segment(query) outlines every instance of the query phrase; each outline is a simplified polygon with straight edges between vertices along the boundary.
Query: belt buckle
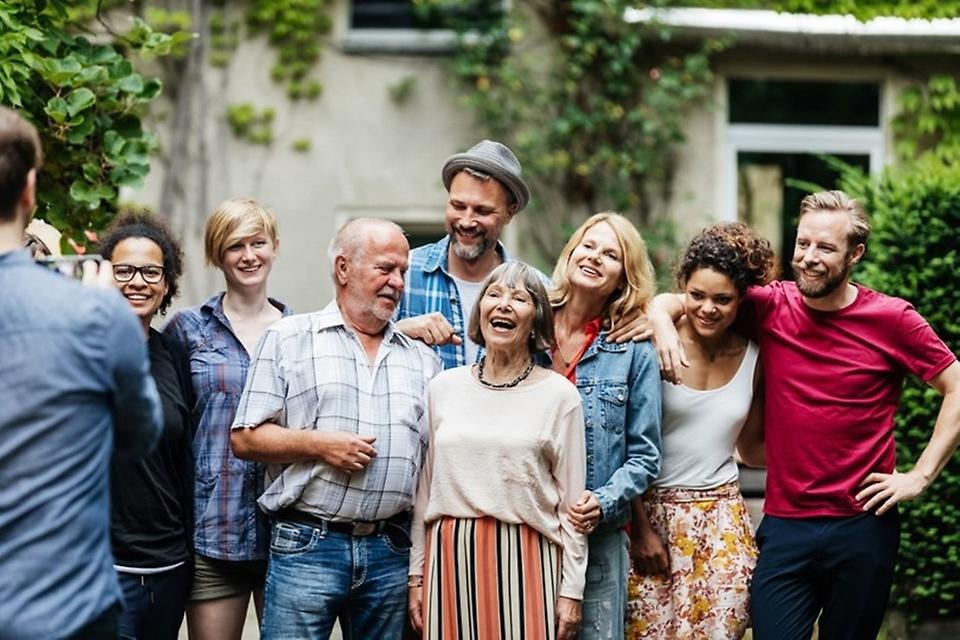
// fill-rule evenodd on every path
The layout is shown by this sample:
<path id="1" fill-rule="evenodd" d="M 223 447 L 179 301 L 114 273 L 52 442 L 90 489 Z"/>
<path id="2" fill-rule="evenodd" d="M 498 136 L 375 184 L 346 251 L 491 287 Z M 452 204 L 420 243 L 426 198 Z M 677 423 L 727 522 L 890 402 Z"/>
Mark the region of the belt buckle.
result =
<path id="1" fill-rule="evenodd" d="M 352 523 L 352 535 L 360 537 L 363 537 L 371 535 L 375 533 L 377 528 L 377 523 L 373 522 L 356 521 Z"/>

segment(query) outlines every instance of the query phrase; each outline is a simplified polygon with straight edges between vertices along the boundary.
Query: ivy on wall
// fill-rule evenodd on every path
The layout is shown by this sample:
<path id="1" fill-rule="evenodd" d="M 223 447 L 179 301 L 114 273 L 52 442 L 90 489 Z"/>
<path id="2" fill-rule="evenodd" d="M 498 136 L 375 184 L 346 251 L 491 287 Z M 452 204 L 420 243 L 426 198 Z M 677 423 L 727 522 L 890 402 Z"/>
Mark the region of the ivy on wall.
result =
<path id="1" fill-rule="evenodd" d="M 684 116 L 689 107 L 707 100 L 713 74 L 708 61 L 723 46 L 715 40 L 687 48 L 673 44 L 667 30 L 627 24 L 621 19 L 625 9 L 635 3 L 621 0 L 565 0 L 546 3 L 533 0 L 518 0 L 511 11 L 479 29 L 474 20 L 453 20 L 460 36 L 451 67 L 464 89 L 463 102 L 470 107 L 484 130 L 510 145 L 518 153 L 536 195 L 529 217 L 549 216 L 550 224 L 528 224 L 529 238 L 545 263 L 555 257 L 572 230 L 587 214 L 606 209 L 618 209 L 645 230 L 648 237 L 669 226 L 655 215 L 654 204 L 669 188 L 675 146 L 684 139 Z M 462 0 L 423 0 L 435 6 L 456 8 Z M 673 254 L 671 246 L 663 244 L 661 264 Z"/>
<path id="2" fill-rule="evenodd" d="M 890 295 L 906 298 L 925 317 L 954 353 L 960 352 L 960 292 L 955 285 L 960 262 L 960 165 L 945 163 L 933 153 L 903 167 L 889 169 L 876 181 L 851 170 L 840 185 L 863 203 L 871 215 L 872 232 L 869 249 L 856 279 Z M 925 494 L 899 506 L 902 519 L 900 556 L 891 597 L 891 606 L 905 613 L 912 623 L 931 619 L 960 617 L 960 462 L 955 455 Z M 897 460 L 900 471 L 911 469 L 929 441 L 942 399 L 934 389 L 912 376 L 905 383 L 896 422 Z"/>
<path id="3" fill-rule="evenodd" d="M 764 9 L 788 13 L 824 15 L 850 15 L 865 21 L 876 17 L 889 16 L 911 19 L 955 18 L 960 12 L 960 3 L 954 1 L 926 0 L 673 0 L 671 6 L 719 8 Z"/>
<path id="4" fill-rule="evenodd" d="M 899 98 L 901 112 L 893 121 L 898 159 L 903 162 L 913 162 L 926 156 L 931 156 L 945 163 L 960 167 L 960 93 L 955 77 L 938 74 L 929 78 L 926 84 L 910 87 L 904 90 Z"/>

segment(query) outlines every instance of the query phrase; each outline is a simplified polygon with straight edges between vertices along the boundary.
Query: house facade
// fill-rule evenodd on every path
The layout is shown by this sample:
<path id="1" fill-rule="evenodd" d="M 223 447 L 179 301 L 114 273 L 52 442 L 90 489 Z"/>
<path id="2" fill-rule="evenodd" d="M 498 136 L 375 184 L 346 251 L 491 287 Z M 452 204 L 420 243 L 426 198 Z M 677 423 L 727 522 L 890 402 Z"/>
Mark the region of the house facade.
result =
<path id="1" fill-rule="evenodd" d="M 146 188 L 131 198 L 162 210 L 184 238 L 188 260 L 181 304 L 194 304 L 222 286 L 218 274 L 202 265 L 202 234 L 204 217 L 224 198 L 243 195 L 258 198 L 276 211 L 281 224 L 281 252 L 271 283 L 271 293 L 301 311 L 315 310 L 333 294 L 326 249 L 336 227 L 352 217 L 375 216 L 397 221 L 409 231 L 413 246 L 442 235 L 445 194 L 438 172 L 445 158 L 483 138 L 447 65 L 453 35 L 443 30 L 411 28 L 408 2 L 336 1 L 331 4 L 333 27 L 323 46 L 323 59 L 312 73 L 324 83 L 318 101 L 291 101 L 270 75 L 276 54 L 263 39 L 244 39 L 222 70 L 201 62 L 184 82 L 193 87 L 190 97 L 170 96 L 170 117 L 158 123 L 167 159 L 155 163 Z M 712 99 L 687 114 L 686 141 L 679 146 L 670 200 L 657 205 L 678 224 L 681 240 L 711 221 L 741 219 L 757 227 L 779 250 L 792 245 L 793 216 L 806 187 L 833 187 L 837 173 L 821 155 L 827 154 L 875 173 L 893 159 L 892 121 L 901 89 L 934 73 L 958 70 L 960 20 L 916 21 L 885 19 L 863 23 L 839 16 L 788 16 L 771 12 L 691 9 L 664 12 L 628 11 L 623 20 L 639 28 L 653 20 L 670 25 L 679 41 L 710 37 L 729 37 L 730 46 L 715 57 Z M 233 135 L 224 113 L 239 102 L 273 110 L 270 145 L 252 144 Z M 523 214 L 507 228 L 507 245 L 524 258 Z"/>

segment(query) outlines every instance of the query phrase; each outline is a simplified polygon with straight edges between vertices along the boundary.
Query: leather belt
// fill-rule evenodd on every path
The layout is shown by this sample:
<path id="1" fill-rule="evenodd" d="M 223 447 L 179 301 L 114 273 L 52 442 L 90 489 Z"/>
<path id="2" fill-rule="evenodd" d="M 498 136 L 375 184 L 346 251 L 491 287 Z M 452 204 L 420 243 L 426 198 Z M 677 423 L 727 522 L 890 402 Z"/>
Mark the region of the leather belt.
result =
<path id="1" fill-rule="evenodd" d="M 392 525 L 406 530 L 411 518 L 410 511 L 404 511 L 385 519 L 373 521 L 336 521 L 324 519 L 294 508 L 284 508 L 274 514 L 275 518 L 357 537 L 365 537 L 379 534 L 383 532 L 385 528 Z"/>

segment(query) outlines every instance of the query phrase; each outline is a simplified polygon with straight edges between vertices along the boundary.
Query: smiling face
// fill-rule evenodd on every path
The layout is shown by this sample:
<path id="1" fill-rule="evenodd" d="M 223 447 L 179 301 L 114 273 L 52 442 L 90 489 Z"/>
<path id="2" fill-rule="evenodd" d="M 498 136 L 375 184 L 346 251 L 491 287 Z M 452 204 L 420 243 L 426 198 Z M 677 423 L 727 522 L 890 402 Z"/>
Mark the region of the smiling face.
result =
<path id="1" fill-rule="evenodd" d="M 851 248 L 848 239 L 853 226 L 847 214 L 827 211 L 811 211 L 800 218 L 792 263 L 792 267 L 798 289 L 805 297 L 815 299 L 828 297 L 846 285 L 853 266 L 862 256 L 865 245 L 859 244 Z"/>
<path id="2" fill-rule="evenodd" d="M 502 229 L 511 218 L 516 205 L 508 206 L 508 196 L 505 188 L 495 179 L 482 180 L 462 170 L 452 180 L 445 212 L 445 228 L 451 239 L 450 244 L 451 249 L 457 257 L 468 262 L 473 262 L 495 248 Z"/>
<path id="3" fill-rule="evenodd" d="M 277 253 L 277 244 L 265 233 L 259 233 L 241 239 L 229 245 L 223 252 L 221 260 L 221 267 L 227 283 L 228 288 L 237 289 L 253 288 L 265 285 Z"/>
<path id="4" fill-rule="evenodd" d="M 342 313 L 353 325 L 378 331 L 383 328 L 392 317 L 402 295 L 408 262 L 409 244 L 400 229 L 386 226 L 371 226 L 364 230 L 364 240 L 352 256 L 339 256 L 335 261 L 336 278 L 340 288 L 337 299 Z"/>
<path id="5" fill-rule="evenodd" d="M 726 275 L 709 268 L 702 268 L 694 271 L 687 280 L 685 290 L 684 312 L 693 331 L 702 337 L 708 339 L 717 337 L 727 330 L 735 320 L 741 298 L 732 280 Z"/>
<path id="6" fill-rule="evenodd" d="M 624 283 L 623 251 L 613 226 L 605 222 L 600 222 L 587 229 L 578 245 L 573 249 L 567 264 L 567 276 L 571 285 L 595 292 L 597 296 L 605 299 Z"/>
<path id="7" fill-rule="evenodd" d="M 480 332 L 484 340 L 487 351 L 522 352 L 529 354 L 531 338 L 536 312 L 536 304 L 534 298 L 528 290 L 520 285 L 511 286 L 502 281 L 494 281 L 485 290 L 478 303 Z"/>
<path id="8" fill-rule="evenodd" d="M 128 282 L 119 282 L 115 276 L 114 285 L 127 300 L 133 310 L 143 323 L 146 328 L 162 303 L 168 291 L 168 286 L 165 278 L 161 277 L 158 283 L 145 282 L 142 267 L 149 271 L 157 269 L 163 270 L 164 262 L 162 249 L 152 240 L 140 237 L 131 237 L 118 242 L 109 258 L 113 264 L 115 274 L 126 271 L 125 267 L 141 268 Z"/>

